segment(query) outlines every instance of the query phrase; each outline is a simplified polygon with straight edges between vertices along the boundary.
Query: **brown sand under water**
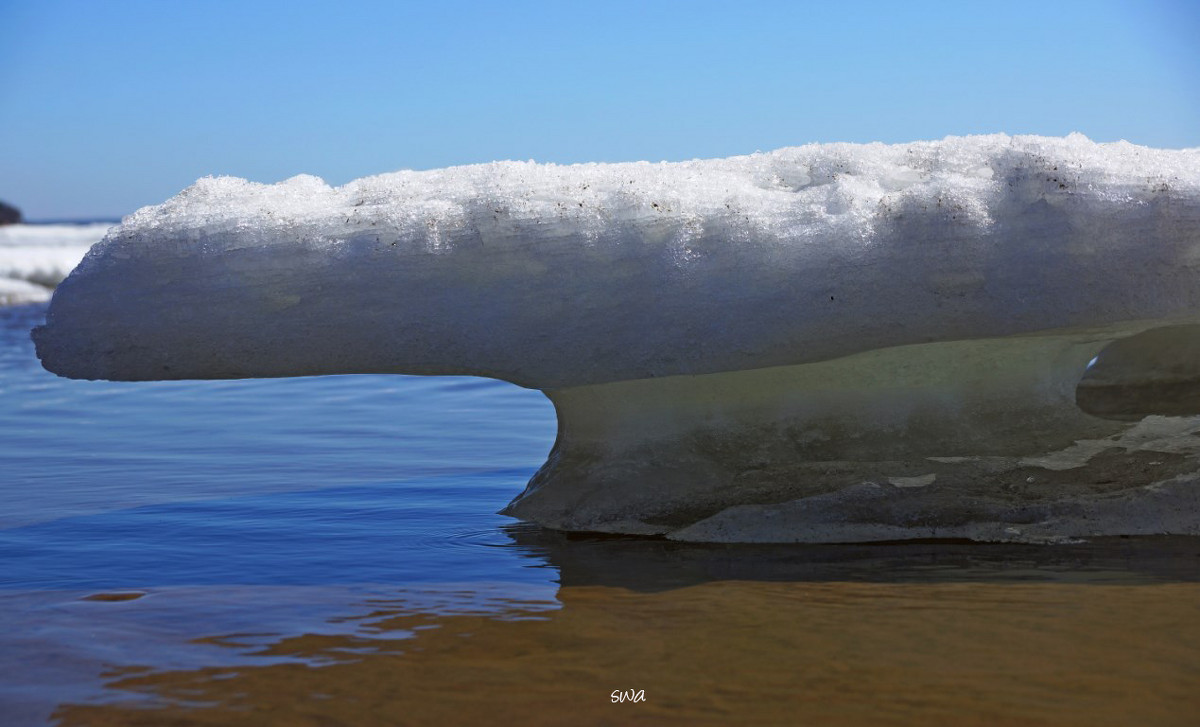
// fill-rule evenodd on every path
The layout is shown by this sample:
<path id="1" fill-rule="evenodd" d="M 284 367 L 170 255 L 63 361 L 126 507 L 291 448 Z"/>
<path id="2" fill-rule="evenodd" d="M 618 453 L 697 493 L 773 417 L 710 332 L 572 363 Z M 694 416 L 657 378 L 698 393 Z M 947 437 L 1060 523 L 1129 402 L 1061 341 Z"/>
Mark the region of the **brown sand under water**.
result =
<path id="1" fill-rule="evenodd" d="M 115 703 L 61 706 L 54 715 L 61 725 L 249 725 L 324 726 L 504 724 L 654 725 L 1200 725 L 1200 584 L 762 582 L 718 580 L 653 592 L 602 585 L 563 586 L 558 592 L 559 610 L 517 607 L 487 615 L 430 613 L 384 600 L 365 605 L 360 635 L 293 635 L 252 654 L 297 657 L 290 663 L 167 671 L 126 670 L 109 675 L 109 692 L 128 696 Z M 612 703 L 613 691 L 644 690 L 644 702 Z M 237 634 L 205 642 L 238 644 Z"/>

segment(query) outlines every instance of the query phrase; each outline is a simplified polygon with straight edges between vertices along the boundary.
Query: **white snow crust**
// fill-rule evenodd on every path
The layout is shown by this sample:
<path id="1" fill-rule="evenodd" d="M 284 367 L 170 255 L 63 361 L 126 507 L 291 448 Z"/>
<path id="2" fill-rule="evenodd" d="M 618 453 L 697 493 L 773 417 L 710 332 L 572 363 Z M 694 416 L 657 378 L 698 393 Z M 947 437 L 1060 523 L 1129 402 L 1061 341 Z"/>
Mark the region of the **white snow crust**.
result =
<path id="1" fill-rule="evenodd" d="M 78 264 L 91 246 L 103 238 L 112 225 L 105 223 L 87 224 L 45 224 L 41 225 L 19 224 L 0 226 L 0 305 L 5 305 L 45 301 L 50 299 L 53 290 Z"/>
<path id="2" fill-rule="evenodd" d="M 1065 138 L 994 135 L 895 145 L 815 144 L 726 159 L 683 162 L 561 165 L 509 162 L 379 175 L 332 187 L 309 175 L 267 185 L 226 177 L 203 179 L 165 203 L 137 211 L 98 244 L 60 289 L 37 339 L 45 366 L 68 376 L 125 379 L 247 377 L 366 372 L 487 375 L 542 389 L 671 375 L 709 373 L 820 361 L 883 347 L 1144 320 L 1186 319 L 1200 311 L 1200 149 L 1159 150 L 1122 142 L 1100 144 L 1075 133 Z"/>

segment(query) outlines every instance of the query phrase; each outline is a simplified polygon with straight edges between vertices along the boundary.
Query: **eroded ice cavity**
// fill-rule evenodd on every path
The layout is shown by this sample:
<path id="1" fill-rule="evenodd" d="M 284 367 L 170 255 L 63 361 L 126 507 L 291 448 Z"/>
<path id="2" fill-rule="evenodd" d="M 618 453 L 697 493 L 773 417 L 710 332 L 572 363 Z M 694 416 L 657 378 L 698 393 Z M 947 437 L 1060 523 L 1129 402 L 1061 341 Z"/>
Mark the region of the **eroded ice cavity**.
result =
<path id="1" fill-rule="evenodd" d="M 488 375 L 545 390 L 558 409 L 560 432 L 550 459 L 506 512 L 556 528 L 661 534 L 695 540 L 849 541 L 925 537 L 1030 540 L 1118 533 L 1200 533 L 1200 419 L 1196 419 L 1200 311 L 1200 150 L 1175 151 L 1066 139 L 996 135 L 901 145 L 815 145 L 722 160 L 562 166 L 509 162 L 371 177 L 333 188 L 310 176 L 267 186 L 229 178 L 205 179 L 164 204 L 139 210 L 98 244 L 58 291 L 36 340 L 45 367 L 70 377 L 142 380 L 377 372 Z"/>

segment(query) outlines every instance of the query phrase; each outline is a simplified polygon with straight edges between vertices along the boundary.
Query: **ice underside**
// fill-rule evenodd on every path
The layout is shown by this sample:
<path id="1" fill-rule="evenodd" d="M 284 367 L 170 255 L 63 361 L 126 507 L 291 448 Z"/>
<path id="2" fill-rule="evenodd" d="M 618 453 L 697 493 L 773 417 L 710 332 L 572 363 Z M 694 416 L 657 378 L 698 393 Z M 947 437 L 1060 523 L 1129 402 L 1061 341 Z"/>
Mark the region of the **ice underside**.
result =
<path id="1" fill-rule="evenodd" d="M 1090 535 L 1196 533 L 1200 507 L 1197 479 L 1200 418 L 1176 414 L 1195 412 L 1200 373 L 1197 359 L 1143 345 L 1164 330 L 1195 351 L 1200 343 L 1200 325 L 1177 325 L 1165 330 L 1147 322 L 1112 328 L 892 347 L 825 362 L 717 374 L 649 379 L 548 391 L 559 415 L 559 437 L 548 461 L 506 513 L 563 529 L 652 534 L 693 541 L 850 542 L 920 538 L 1045 541 Z M 1106 368 L 1104 361 L 1127 340 L 1138 354 Z"/>
<path id="2" fill-rule="evenodd" d="M 927 538 L 1038 541 L 1097 535 L 1200 532 L 1200 150 L 1168 151 L 1084 139 L 990 136 L 905 145 L 817 145 L 730 159 L 682 163 L 561 166 L 509 163 L 372 177 L 333 189 L 308 176 L 270 186 L 229 179 L 206 179 L 163 205 L 141 210 L 109 235 L 61 286 L 35 339 L 45 367 L 69 377 L 138 380 L 380 372 L 491 376 L 545 391 L 559 412 L 559 435 L 547 462 L 505 512 L 557 529 L 664 535 L 683 540 L 836 542 Z"/>

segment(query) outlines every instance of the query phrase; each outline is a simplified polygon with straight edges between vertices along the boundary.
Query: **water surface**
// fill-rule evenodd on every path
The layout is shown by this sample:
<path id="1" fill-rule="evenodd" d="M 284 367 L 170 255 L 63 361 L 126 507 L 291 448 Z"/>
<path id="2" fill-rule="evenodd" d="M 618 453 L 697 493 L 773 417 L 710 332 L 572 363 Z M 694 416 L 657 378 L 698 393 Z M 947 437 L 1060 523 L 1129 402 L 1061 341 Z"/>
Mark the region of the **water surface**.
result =
<path id="1" fill-rule="evenodd" d="M 0 309 L 0 724 L 124 725 L 648 724 L 1197 724 L 1200 695 L 1200 540 L 1185 538 L 1112 539 L 1054 547 L 928 543 L 851 546 L 728 546 L 556 534 L 495 515 L 542 462 L 554 437 L 553 412 L 541 393 L 478 379 L 370 376 L 251 381 L 129 384 L 66 381 L 41 370 L 27 332 L 45 315 L 42 305 Z M 613 690 L 641 690 L 646 700 L 613 704 Z"/>

